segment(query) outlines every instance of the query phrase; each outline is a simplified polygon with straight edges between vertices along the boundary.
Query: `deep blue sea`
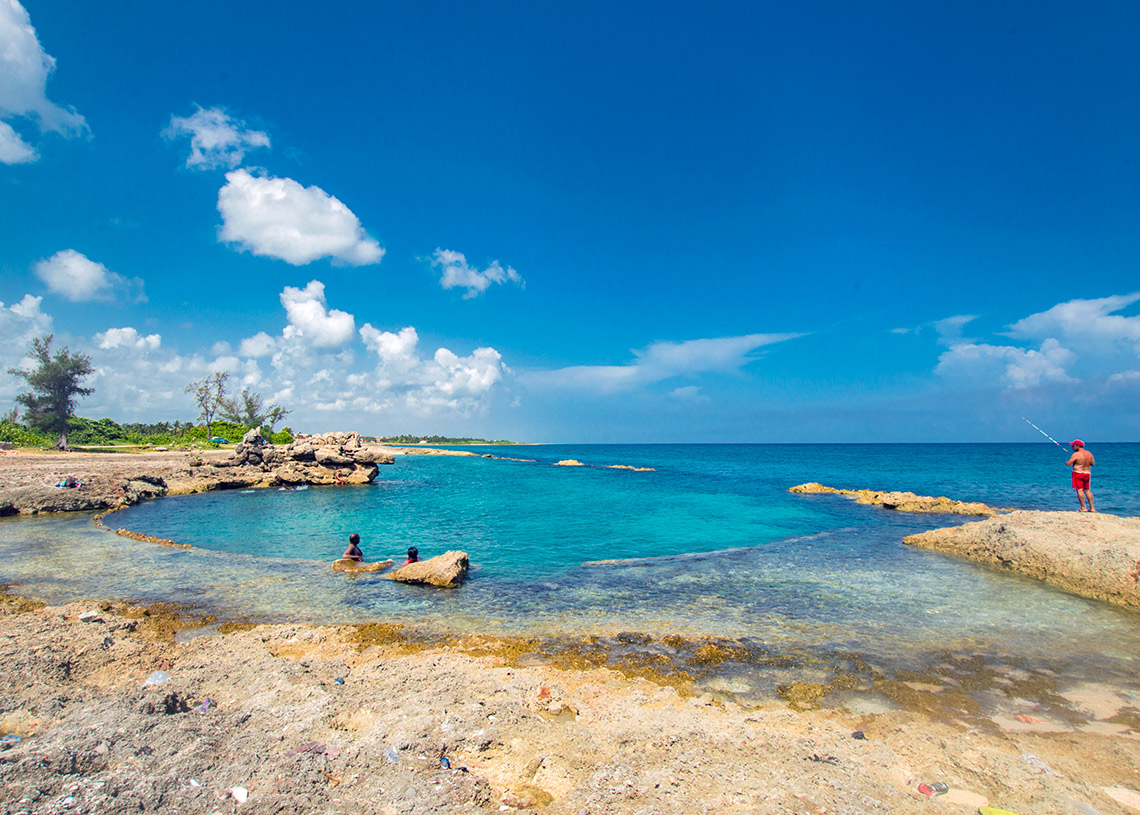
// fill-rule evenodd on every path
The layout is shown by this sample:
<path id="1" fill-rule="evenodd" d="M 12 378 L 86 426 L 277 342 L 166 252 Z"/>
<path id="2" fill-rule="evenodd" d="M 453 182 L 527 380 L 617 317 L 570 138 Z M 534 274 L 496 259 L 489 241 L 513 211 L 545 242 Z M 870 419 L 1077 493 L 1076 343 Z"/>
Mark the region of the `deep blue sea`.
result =
<path id="1" fill-rule="evenodd" d="M 955 445 L 563 445 L 473 447 L 472 451 L 535 461 L 420 455 L 397 456 L 372 485 L 288 491 L 235 491 L 155 500 L 109 516 L 105 522 L 194 545 L 185 551 L 132 541 L 95 528 L 88 516 L 0 521 L 0 581 L 53 602 L 93 596 L 185 602 L 227 615 L 269 621 L 348 622 L 394 620 L 462 632 L 577 635 L 628 632 L 745 638 L 769 648 L 816 654 L 855 654 L 901 666 L 941 652 L 976 653 L 1128 677 L 1136 675 L 1134 655 L 1140 654 L 1140 614 L 1066 594 L 1037 582 L 902 545 L 905 534 L 973 520 L 957 516 L 912 515 L 860 505 L 839 496 L 792 496 L 787 488 L 811 480 L 838 487 L 904 490 L 1017 508 L 1077 509 L 1062 449 L 1044 443 Z M 411 545 L 425 558 L 455 548 L 470 553 L 470 580 L 458 590 L 431 590 L 395 584 L 378 575 L 344 576 L 327 565 L 341 554 L 351 532 L 359 532 L 366 559 L 401 558 Z M 1090 444 L 1097 459 L 1092 486 L 1098 511 L 1140 516 L 1140 444 Z M 653 468 L 652 473 L 609 468 L 609 464 Z M 585 467 L 551 466 L 562 459 L 578 459 Z"/>

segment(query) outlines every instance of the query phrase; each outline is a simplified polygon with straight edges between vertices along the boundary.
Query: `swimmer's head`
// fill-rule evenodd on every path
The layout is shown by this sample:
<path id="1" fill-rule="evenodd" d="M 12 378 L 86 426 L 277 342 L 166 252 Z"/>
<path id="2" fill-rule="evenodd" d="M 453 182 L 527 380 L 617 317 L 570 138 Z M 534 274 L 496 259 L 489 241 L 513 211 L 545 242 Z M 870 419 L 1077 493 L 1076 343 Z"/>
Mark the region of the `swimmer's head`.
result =
<path id="1" fill-rule="evenodd" d="M 418 549 L 415 547 L 410 547 L 407 552 L 408 560 L 412 562 L 418 562 Z"/>
<path id="2" fill-rule="evenodd" d="M 360 541 L 360 537 L 358 533 L 351 533 L 349 539 L 351 544 L 358 545 Z"/>

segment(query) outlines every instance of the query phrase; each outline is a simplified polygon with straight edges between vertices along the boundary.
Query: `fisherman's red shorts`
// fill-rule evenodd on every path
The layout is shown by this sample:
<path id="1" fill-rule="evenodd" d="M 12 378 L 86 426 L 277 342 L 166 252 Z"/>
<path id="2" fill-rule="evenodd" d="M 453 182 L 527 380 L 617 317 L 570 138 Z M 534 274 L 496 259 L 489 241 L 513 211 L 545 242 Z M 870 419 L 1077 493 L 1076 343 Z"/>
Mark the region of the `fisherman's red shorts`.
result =
<path id="1" fill-rule="evenodd" d="M 1091 474 L 1086 472 L 1072 472 L 1072 485 L 1075 490 L 1090 490 L 1090 484 Z"/>

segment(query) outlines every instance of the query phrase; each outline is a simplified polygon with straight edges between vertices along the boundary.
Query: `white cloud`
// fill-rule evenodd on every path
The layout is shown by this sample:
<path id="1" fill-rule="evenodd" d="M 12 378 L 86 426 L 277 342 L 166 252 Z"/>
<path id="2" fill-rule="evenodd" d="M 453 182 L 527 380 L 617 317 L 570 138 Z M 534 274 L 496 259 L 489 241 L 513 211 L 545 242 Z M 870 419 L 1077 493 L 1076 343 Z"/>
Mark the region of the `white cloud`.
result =
<path id="1" fill-rule="evenodd" d="M 54 132 L 67 137 L 85 135 L 89 130 L 84 117 L 73 109 L 65 109 L 48 100 L 46 93 L 47 79 L 55 67 L 55 59 L 43 50 L 26 10 L 15 0 L 0 0 L 0 120 L 20 118 L 35 122 L 41 132 Z M 10 125 L 0 121 L 0 162 L 11 164 L 34 161 L 39 155 Z"/>
<path id="2" fill-rule="evenodd" d="M 7 308 L 0 302 L 0 336 L 5 340 L 0 345 L 0 399 L 7 401 L 24 389 L 24 382 L 5 373 L 11 368 L 31 368 L 33 361 L 25 357 L 34 338 L 52 332 L 52 318 L 39 309 L 43 298 L 26 294 L 20 301 Z"/>
<path id="3" fill-rule="evenodd" d="M 1061 337 L 1071 344 L 1097 346 L 1106 343 L 1124 343 L 1134 349 L 1140 349 L 1140 316 L 1127 317 L 1114 314 L 1140 300 L 1140 292 L 1089 300 L 1074 300 L 1059 304 L 1043 312 L 1035 314 L 1018 321 L 1009 327 L 1008 335 L 1014 338 L 1035 339 L 1046 337 Z"/>
<path id="4" fill-rule="evenodd" d="M 258 358 L 266 356 L 272 353 L 276 346 L 276 342 L 273 337 L 264 332 L 259 332 L 251 337 L 243 339 L 240 344 L 238 352 L 240 356 L 248 358 Z"/>
<path id="5" fill-rule="evenodd" d="M 682 376 L 691 376 L 710 372 L 727 373 L 740 369 L 754 359 L 753 353 L 762 347 L 804 336 L 800 334 L 752 334 L 735 337 L 690 340 L 682 342 L 658 342 L 634 352 L 635 360 L 629 364 L 617 366 L 576 366 L 527 374 L 525 379 L 541 386 L 609 392 L 627 390 Z"/>
<path id="6" fill-rule="evenodd" d="M 936 373 L 951 377 L 964 377 L 980 384 L 1000 382 L 1008 388 L 1016 390 L 1025 389 L 1049 382 L 1067 382 L 1072 380 L 1065 368 L 1076 360 L 1076 355 L 1054 339 L 1046 339 L 1038 350 L 976 343 L 962 343 L 953 346 L 939 357 Z"/>
<path id="7" fill-rule="evenodd" d="M 121 347 L 131 347 L 146 351 L 158 349 L 162 343 L 160 334 L 141 335 L 134 327 L 125 327 L 121 328 L 111 328 L 104 332 L 94 335 L 99 348 L 106 350 Z"/>
<path id="8" fill-rule="evenodd" d="M 286 286 L 280 296 L 280 300 L 286 311 L 289 323 L 283 335 L 288 338 L 297 337 L 316 347 L 323 348 L 341 346 L 352 340 L 356 331 L 353 315 L 336 309 L 328 309 L 324 291 L 324 284 L 314 279 L 303 289 Z"/>
<path id="9" fill-rule="evenodd" d="M 117 299 L 145 302 L 146 298 L 142 293 L 143 281 L 138 278 L 128 279 L 110 271 L 102 264 L 91 260 L 77 250 L 67 249 L 58 252 L 49 258 L 38 261 L 34 266 L 35 272 L 51 291 L 62 295 L 74 302 L 99 301 L 109 301 Z"/>
<path id="10" fill-rule="evenodd" d="M 256 255 L 281 259 L 293 265 L 304 265 L 325 257 L 344 264 L 356 266 L 379 263 L 385 250 L 365 233 L 358 219 L 343 203 L 316 186 L 304 187 L 293 179 L 253 175 L 244 168 L 226 173 L 227 183 L 220 189 L 217 206 L 223 220 L 218 239 L 235 245 Z"/>
<path id="11" fill-rule="evenodd" d="M 503 268 L 498 260 L 494 260 L 487 268 L 481 271 L 468 265 L 464 254 L 454 251 L 437 248 L 433 254 L 430 265 L 442 269 L 440 284 L 444 289 L 457 288 L 467 288 L 464 299 L 471 299 L 482 293 L 493 284 L 500 285 L 509 281 L 522 286 L 526 284 L 516 270 L 511 267 Z"/>
<path id="12" fill-rule="evenodd" d="M 0 120 L 0 163 L 13 165 L 17 164 L 35 162 L 39 157 L 37 151 L 21 138 L 10 125 Z"/>
<path id="13" fill-rule="evenodd" d="M 951 345 L 963 342 L 969 342 L 973 340 L 962 337 L 962 329 L 969 323 L 977 319 L 977 315 L 955 315 L 950 317 L 925 323 L 909 328 L 903 327 L 891 329 L 889 333 L 901 335 L 916 334 L 921 334 L 927 329 L 933 329 L 938 336 L 938 341 L 945 345 Z"/>
<path id="14" fill-rule="evenodd" d="M 244 121 L 234 119 L 218 107 L 204 108 L 199 107 L 189 118 L 172 116 L 169 124 L 162 135 L 169 140 L 184 136 L 190 136 L 191 151 L 186 161 L 186 168 L 204 170 L 237 167 L 249 151 L 261 147 L 270 147 L 269 135 L 262 131 L 249 129 Z"/>

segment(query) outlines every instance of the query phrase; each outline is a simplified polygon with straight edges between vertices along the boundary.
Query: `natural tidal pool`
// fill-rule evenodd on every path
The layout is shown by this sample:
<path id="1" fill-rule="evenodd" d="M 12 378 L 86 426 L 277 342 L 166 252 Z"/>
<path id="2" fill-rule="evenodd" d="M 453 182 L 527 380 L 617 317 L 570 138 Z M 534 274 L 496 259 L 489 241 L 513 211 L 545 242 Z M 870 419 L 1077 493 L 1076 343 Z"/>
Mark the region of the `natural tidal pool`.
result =
<path id="1" fill-rule="evenodd" d="M 1131 686 L 1136 679 L 1135 655 L 1140 653 L 1140 615 L 1057 591 L 1041 583 L 902 545 L 905 534 L 971 520 L 959 517 L 910 515 L 856 504 L 836 496 L 790 496 L 787 487 L 813 479 L 833 486 L 891 488 L 1024 508 L 1067 508 L 1072 500 L 1060 451 L 1050 445 L 788 445 L 491 447 L 495 455 L 537 459 L 533 462 L 402 455 L 369 486 L 232 492 L 158 499 L 109 516 L 106 523 L 193 545 L 183 550 L 125 539 L 95 527 L 88 515 L 0 521 L 0 578 L 19 592 L 55 602 L 94 597 L 185 603 L 231 618 L 322 623 L 394 621 L 454 634 L 474 633 L 572 640 L 599 634 L 613 650 L 654 651 L 668 634 L 695 642 L 716 637 L 742 647 L 716 664 L 715 681 L 761 694 L 792 678 L 825 678 L 870 664 L 894 671 L 925 671 L 954 660 L 980 659 L 1016 670 L 1039 667 L 1071 680 L 1093 679 Z M 351 532 L 360 532 L 366 559 L 398 558 L 412 545 L 426 558 L 453 548 L 470 553 L 470 580 L 456 591 L 398 585 L 377 574 L 346 576 L 329 569 Z M 1131 494 L 1114 486 L 1135 477 L 1138 445 L 1101 445 L 1095 452 L 1113 478 L 1093 479 L 1099 509 L 1137 515 Z M 654 468 L 651 473 L 606 468 L 612 464 Z M 588 467 L 551 466 L 570 457 Z"/>

